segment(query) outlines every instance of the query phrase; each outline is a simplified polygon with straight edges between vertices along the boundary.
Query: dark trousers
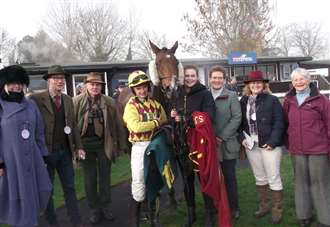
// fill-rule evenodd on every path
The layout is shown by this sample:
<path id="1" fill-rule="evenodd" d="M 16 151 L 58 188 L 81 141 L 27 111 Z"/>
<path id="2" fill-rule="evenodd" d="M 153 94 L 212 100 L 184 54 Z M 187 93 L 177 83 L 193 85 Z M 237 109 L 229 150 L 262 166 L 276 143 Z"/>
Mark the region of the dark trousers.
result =
<path id="1" fill-rule="evenodd" d="M 62 150 L 50 153 L 47 159 L 47 168 L 52 184 L 54 183 L 55 170 L 57 171 L 62 187 L 64 194 L 65 203 L 67 208 L 68 214 L 71 220 L 71 223 L 76 224 L 80 224 L 81 220 L 78 207 L 75 189 L 74 178 L 74 172 L 71 153 L 67 150 Z M 47 220 L 50 224 L 57 224 L 57 220 L 55 212 L 53 200 L 52 196 L 53 194 L 53 190 L 45 213 Z"/>
<path id="2" fill-rule="evenodd" d="M 233 210 L 235 210 L 239 209 L 238 198 L 238 191 L 236 175 L 236 159 L 232 159 L 230 160 L 223 160 L 221 163 L 221 167 L 224 177 L 226 189 L 227 191 L 230 208 Z"/>
<path id="3" fill-rule="evenodd" d="M 85 183 L 85 190 L 88 203 L 89 207 L 94 210 L 101 208 L 108 208 L 111 201 L 111 192 L 110 188 L 111 180 L 111 162 L 106 156 L 104 151 L 99 151 L 97 152 L 87 152 L 86 158 L 83 162 L 84 177 Z"/>

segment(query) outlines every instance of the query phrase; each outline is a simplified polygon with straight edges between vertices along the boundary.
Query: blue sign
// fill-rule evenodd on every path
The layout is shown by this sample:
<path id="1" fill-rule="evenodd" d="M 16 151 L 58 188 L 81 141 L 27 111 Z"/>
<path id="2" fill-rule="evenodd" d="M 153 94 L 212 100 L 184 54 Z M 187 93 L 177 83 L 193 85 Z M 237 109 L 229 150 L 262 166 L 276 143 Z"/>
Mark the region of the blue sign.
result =
<path id="1" fill-rule="evenodd" d="M 257 59 L 256 52 L 241 52 L 237 51 L 235 52 L 231 52 L 228 56 L 228 64 L 255 64 L 257 63 Z"/>

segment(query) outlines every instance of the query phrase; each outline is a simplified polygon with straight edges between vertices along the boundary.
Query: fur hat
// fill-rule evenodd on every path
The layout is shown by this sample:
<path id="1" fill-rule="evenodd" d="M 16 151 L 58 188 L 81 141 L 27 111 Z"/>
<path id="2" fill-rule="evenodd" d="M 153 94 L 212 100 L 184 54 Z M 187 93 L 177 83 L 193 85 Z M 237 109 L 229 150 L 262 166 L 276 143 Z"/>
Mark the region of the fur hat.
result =
<path id="1" fill-rule="evenodd" d="M 28 86 L 30 81 L 29 78 L 29 77 L 25 69 L 22 67 L 18 65 L 13 65 L 6 67 L 1 70 L 0 71 L 0 85 L 1 89 L 5 84 L 12 83 L 24 84 L 27 86 Z"/>
<path id="2" fill-rule="evenodd" d="M 250 71 L 246 80 L 243 82 L 246 84 L 250 82 L 261 81 L 266 83 L 270 81 L 269 80 L 265 78 L 264 77 L 263 72 L 261 71 L 251 71 L 251 73 Z"/>

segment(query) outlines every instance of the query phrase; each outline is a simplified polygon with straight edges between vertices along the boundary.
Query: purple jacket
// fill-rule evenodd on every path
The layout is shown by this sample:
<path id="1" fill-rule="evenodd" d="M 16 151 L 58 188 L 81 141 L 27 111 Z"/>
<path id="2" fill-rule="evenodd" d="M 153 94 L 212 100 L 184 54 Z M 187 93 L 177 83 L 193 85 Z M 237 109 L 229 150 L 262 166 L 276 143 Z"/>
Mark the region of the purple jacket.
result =
<path id="1" fill-rule="evenodd" d="M 45 144 L 44 133 L 44 127 L 42 117 L 35 103 L 31 100 L 23 99 L 21 103 L 12 102 L 8 102 L 0 98 L 0 162 L 5 165 L 6 176 L 0 176 L 0 223 L 5 223 L 16 226 L 34 226 L 38 224 L 38 219 L 40 214 L 47 206 L 52 187 L 46 167 L 44 163 L 43 156 L 47 156 L 48 152 Z"/>
<path id="2" fill-rule="evenodd" d="M 330 108 L 330 102 L 324 95 L 320 94 L 318 89 L 312 83 L 310 86 L 311 90 L 310 95 L 299 107 L 296 97 L 296 93 L 295 89 L 290 90 L 286 96 L 283 105 L 286 119 L 288 123 L 286 146 L 291 154 L 330 154 Z"/>

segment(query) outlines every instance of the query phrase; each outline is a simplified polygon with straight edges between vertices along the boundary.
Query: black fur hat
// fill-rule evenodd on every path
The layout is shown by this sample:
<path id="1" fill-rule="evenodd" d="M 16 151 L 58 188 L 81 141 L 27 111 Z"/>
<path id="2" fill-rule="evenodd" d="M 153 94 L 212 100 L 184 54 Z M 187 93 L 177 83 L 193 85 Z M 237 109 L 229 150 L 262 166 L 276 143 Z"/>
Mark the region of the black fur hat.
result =
<path id="1" fill-rule="evenodd" d="M 6 67 L 1 70 L 0 71 L 0 87 L 2 87 L 6 84 L 11 83 L 15 83 L 24 84 L 27 86 L 28 86 L 30 81 L 29 78 L 29 77 L 26 71 L 23 67 L 16 65 L 13 65 Z"/>

